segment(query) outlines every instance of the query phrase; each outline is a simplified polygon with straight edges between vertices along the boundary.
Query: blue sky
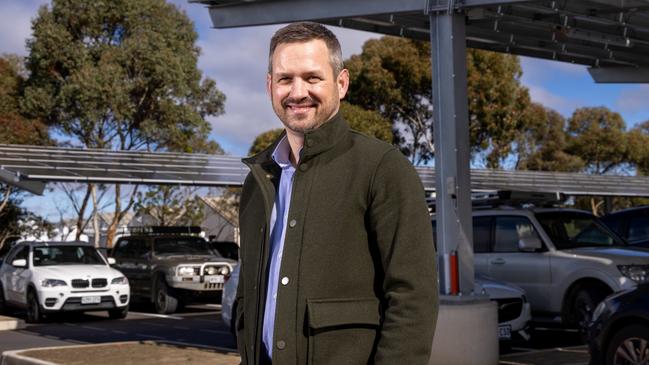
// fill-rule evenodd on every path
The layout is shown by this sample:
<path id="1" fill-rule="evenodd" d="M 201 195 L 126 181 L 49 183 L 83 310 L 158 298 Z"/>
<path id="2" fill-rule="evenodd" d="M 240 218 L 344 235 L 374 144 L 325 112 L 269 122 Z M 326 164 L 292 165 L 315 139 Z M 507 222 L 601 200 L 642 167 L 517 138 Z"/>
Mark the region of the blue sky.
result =
<path id="1" fill-rule="evenodd" d="M 199 45 L 202 51 L 198 66 L 207 76 L 217 81 L 217 87 L 225 93 L 227 98 L 224 115 L 209 120 L 212 126 L 212 138 L 221 144 L 228 154 L 245 156 L 255 136 L 269 129 L 282 126 L 273 113 L 264 85 L 267 62 L 267 50 L 269 39 L 279 26 L 271 26 L 218 30 L 213 28 L 206 8 L 199 4 L 190 4 L 184 0 L 171 1 L 185 11 L 194 22 L 199 36 Z M 522 57 L 523 74 L 522 82 L 530 91 L 532 99 L 556 110 L 567 117 L 578 107 L 591 106 L 606 106 L 615 111 L 620 112 L 629 126 L 649 119 L 649 85 L 608 85 L 594 84 L 585 67 L 569 64 Z M 14 53 L 26 56 L 25 41 L 31 34 L 30 23 L 40 5 L 49 4 L 48 0 L 2 0 L 2 11 L 0 15 L 0 53 Z M 363 43 L 370 38 L 377 38 L 381 35 L 332 27 L 342 43 L 344 58 L 360 51 Z"/>

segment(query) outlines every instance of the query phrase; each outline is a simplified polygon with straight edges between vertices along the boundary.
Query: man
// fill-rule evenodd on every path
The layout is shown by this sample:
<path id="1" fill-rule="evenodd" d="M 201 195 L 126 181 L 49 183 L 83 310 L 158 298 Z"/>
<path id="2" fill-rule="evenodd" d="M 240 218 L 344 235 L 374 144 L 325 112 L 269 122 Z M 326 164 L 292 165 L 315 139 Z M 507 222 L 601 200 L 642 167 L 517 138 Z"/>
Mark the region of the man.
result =
<path id="1" fill-rule="evenodd" d="M 243 160 L 251 170 L 244 183 L 240 206 L 241 248 L 241 270 L 237 296 L 238 308 L 236 322 L 239 349 L 243 364 L 360 364 L 428 364 L 437 314 L 437 278 L 431 225 L 422 187 L 416 171 L 400 152 L 390 145 L 352 131 L 339 113 L 340 100 L 345 96 L 349 83 L 348 71 L 343 68 L 340 46 L 335 36 L 323 26 L 313 23 L 295 23 L 280 29 L 271 39 L 267 87 L 274 110 L 286 129 L 271 147 L 257 155 Z"/>

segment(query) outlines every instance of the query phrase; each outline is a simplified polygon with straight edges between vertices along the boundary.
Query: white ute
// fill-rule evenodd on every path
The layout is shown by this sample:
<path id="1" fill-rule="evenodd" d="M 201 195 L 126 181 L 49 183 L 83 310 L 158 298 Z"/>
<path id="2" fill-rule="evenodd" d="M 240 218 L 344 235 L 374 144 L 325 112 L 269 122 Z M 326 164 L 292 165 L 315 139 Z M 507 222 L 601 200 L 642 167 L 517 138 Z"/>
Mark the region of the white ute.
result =
<path id="1" fill-rule="evenodd" d="M 112 319 L 126 318 L 130 296 L 130 289 L 128 281 L 122 273 L 110 267 L 111 260 L 103 257 L 94 246 L 83 242 L 20 242 L 11 249 L 0 265 L 0 313 L 8 306 L 27 309 L 27 322 L 34 323 L 41 321 L 47 313 L 76 311 L 81 312 L 106 310 Z"/>

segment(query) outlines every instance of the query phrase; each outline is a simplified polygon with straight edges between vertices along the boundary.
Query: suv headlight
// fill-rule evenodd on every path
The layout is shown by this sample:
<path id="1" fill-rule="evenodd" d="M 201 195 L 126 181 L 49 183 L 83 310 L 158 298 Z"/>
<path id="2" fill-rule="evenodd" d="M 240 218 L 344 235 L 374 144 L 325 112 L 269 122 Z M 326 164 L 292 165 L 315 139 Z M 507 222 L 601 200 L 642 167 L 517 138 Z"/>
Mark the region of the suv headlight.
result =
<path id="1" fill-rule="evenodd" d="M 45 280 L 41 280 L 41 286 L 44 287 L 52 287 L 63 286 L 67 286 L 66 282 L 62 280 L 56 279 L 43 279 Z"/>
<path id="2" fill-rule="evenodd" d="M 128 285 L 128 280 L 126 277 L 122 276 L 112 279 L 111 284 L 112 285 Z"/>
<path id="3" fill-rule="evenodd" d="M 617 266 L 621 274 L 639 284 L 644 283 L 649 281 L 649 265 L 619 265 Z"/>
<path id="4" fill-rule="evenodd" d="M 178 275 L 181 276 L 193 276 L 195 272 L 195 271 L 194 267 L 190 266 L 180 266 L 177 270 Z"/>

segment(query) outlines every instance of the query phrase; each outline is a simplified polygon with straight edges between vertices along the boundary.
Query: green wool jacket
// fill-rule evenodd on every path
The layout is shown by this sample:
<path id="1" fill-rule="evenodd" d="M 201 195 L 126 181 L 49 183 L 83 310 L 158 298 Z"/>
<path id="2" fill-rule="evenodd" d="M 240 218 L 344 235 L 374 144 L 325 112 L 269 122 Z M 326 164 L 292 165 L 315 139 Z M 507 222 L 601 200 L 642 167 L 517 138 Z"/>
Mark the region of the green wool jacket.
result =
<path id="1" fill-rule="evenodd" d="M 438 310 L 438 284 L 431 223 L 421 182 L 414 168 L 402 154 L 389 144 L 350 130 L 347 123 L 339 114 L 320 127 L 305 134 L 303 147 L 295 174 L 280 272 L 274 333 L 273 363 L 277 365 L 328 364 L 390 364 L 425 365 L 429 359 Z M 251 170 L 244 183 L 240 205 L 241 267 L 237 297 L 236 327 L 242 364 L 259 364 L 268 268 L 270 236 L 270 218 L 281 171 L 270 156 L 279 140 L 258 155 L 243 160 Z"/>

